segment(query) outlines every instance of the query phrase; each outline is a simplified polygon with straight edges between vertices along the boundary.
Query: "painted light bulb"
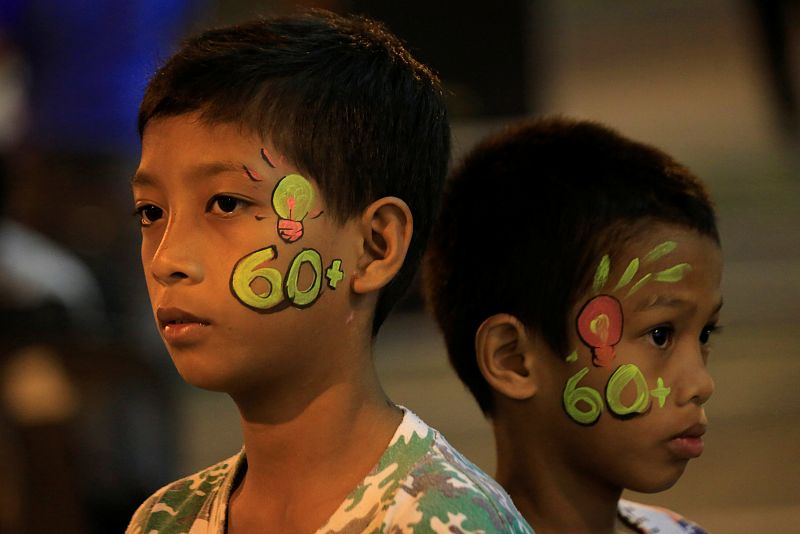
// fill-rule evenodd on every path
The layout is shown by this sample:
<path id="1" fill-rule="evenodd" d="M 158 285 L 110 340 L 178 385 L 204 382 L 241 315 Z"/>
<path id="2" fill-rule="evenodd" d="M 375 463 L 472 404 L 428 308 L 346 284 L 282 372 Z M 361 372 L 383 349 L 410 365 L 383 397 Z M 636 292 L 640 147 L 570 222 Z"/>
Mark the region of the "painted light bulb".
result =
<path id="1" fill-rule="evenodd" d="M 608 366 L 615 357 L 615 351 L 614 347 L 621 339 L 623 323 L 623 317 L 621 303 L 615 298 L 608 295 L 600 295 L 587 302 L 578 316 L 577 323 L 578 334 L 583 342 L 592 349 L 593 361 L 597 366 Z"/>
<path id="2" fill-rule="evenodd" d="M 303 236 L 303 226 L 302 222 L 308 214 L 314 204 L 314 189 L 306 178 L 298 174 L 289 174 L 281 179 L 273 192 L 272 202 L 273 208 L 279 217 L 278 226 L 278 233 L 285 242 L 294 242 Z"/>

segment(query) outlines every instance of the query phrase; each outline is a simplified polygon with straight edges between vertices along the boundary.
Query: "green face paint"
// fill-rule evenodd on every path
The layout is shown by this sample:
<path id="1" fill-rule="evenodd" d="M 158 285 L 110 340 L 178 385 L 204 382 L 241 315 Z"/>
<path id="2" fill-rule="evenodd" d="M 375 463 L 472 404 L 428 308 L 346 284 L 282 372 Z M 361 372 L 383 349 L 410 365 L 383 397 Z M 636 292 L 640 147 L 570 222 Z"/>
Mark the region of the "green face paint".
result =
<path id="1" fill-rule="evenodd" d="M 627 294 L 625 298 L 627 298 L 631 296 L 644 286 L 648 282 L 649 282 L 652 277 L 652 273 L 648 273 L 645 275 L 631 287 Z"/>
<path id="2" fill-rule="evenodd" d="M 637 272 L 639 267 L 639 258 L 634 258 L 629 264 L 625 271 L 618 282 L 614 289 L 616 291 L 621 288 L 625 286 L 630 282 Z"/>
<path id="3" fill-rule="evenodd" d="M 319 296 L 321 287 L 322 269 L 322 262 L 320 254 L 316 250 L 310 249 L 305 249 L 296 255 L 287 274 L 286 281 L 286 295 L 295 307 L 306 307 L 312 304 Z M 304 290 L 298 289 L 298 281 L 300 269 L 304 263 L 309 264 L 313 270 L 314 274 L 314 279 L 310 286 Z"/>
<path id="4" fill-rule="evenodd" d="M 611 412 L 619 416 L 624 417 L 644 413 L 649 407 L 649 394 L 650 392 L 645 379 L 640 369 L 635 364 L 624 364 L 617 368 L 610 378 L 606 388 L 606 401 Z M 636 396 L 634 400 L 631 404 L 626 406 L 622 400 L 622 395 L 623 391 L 632 381 L 636 389 Z"/>
<path id="5" fill-rule="evenodd" d="M 608 279 L 610 268 L 610 258 L 606 253 L 602 258 L 596 270 L 593 281 L 593 289 L 595 293 L 600 292 L 605 285 Z"/>
<path id="6" fill-rule="evenodd" d="M 642 372 L 636 364 L 625 364 L 618 367 L 608 380 L 605 390 L 605 404 L 614 415 L 620 418 L 629 418 L 646 413 L 650 407 L 650 397 L 656 398 L 659 408 L 664 406 L 666 398 L 671 392 L 671 388 L 665 387 L 663 379 L 659 377 L 655 388 L 650 389 Z M 578 386 L 578 384 L 590 371 L 590 367 L 584 367 L 567 381 L 562 396 L 562 405 L 570 418 L 581 425 L 590 425 L 596 422 L 600 417 L 604 408 L 603 397 L 596 389 L 588 386 Z M 635 389 L 635 396 L 632 402 L 626 405 L 622 399 L 623 391 L 632 384 Z"/>
<path id="7" fill-rule="evenodd" d="M 287 243 L 295 242 L 303 236 L 303 221 L 311 209 L 315 199 L 314 190 L 310 182 L 304 177 L 298 174 L 289 174 L 280 180 L 273 191 L 272 206 L 279 217 L 278 222 L 278 234 Z"/>
<path id="8" fill-rule="evenodd" d="M 337 285 L 344 277 L 344 272 L 341 268 L 341 263 L 342 263 L 340 259 L 334 259 L 330 267 L 326 271 L 325 275 L 328 281 L 328 285 L 330 288 L 335 290 Z"/>
<path id="9" fill-rule="evenodd" d="M 671 392 L 671 388 L 665 387 L 664 382 L 662 377 L 658 377 L 657 381 L 657 385 L 655 389 L 650 390 L 650 395 L 657 399 L 659 408 L 663 408 L 666 398 Z"/>
<path id="10" fill-rule="evenodd" d="M 285 277 L 277 269 L 263 265 L 278 257 L 275 245 L 256 251 L 239 260 L 233 269 L 230 286 L 233 294 L 240 302 L 257 311 L 276 311 L 290 305 L 300 309 L 310 306 L 319 298 L 322 289 L 323 263 L 320 253 L 313 249 L 304 249 L 293 258 Z M 335 259 L 327 270 L 325 276 L 329 281 L 329 287 L 336 290 L 336 283 L 344 277 L 344 273 L 341 269 L 341 260 Z M 313 279 L 307 288 L 298 287 L 301 267 L 306 263 L 313 271 Z M 258 285 L 266 285 L 268 289 L 257 289 Z"/>
<path id="11" fill-rule="evenodd" d="M 606 384 L 605 403 L 616 417 L 627 418 L 646 413 L 650 407 L 650 397 L 656 399 L 659 407 L 663 407 L 672 389 L 665 386 L 663 378 L 658 377 L 655 389 L 650 389 L 642 372 L 636 364 L 623 364 L 614 371 Z M 595 312 L 589 305 L 602 299 L 612 299 L 609 295 L 594 296 L 583 307 L 578 315 L 577 326 L 579 337 L 592 349 L 594 365 L 607 366 L 614 357 L 598 353 L 617 342 L 617 330 L 622 331 L 621 304 L 618 321 L 608 313 Z M 603 397 L 595 388 L 577 385 L 589 372 L 590 367 L 585 367 L 566 381 L 562 397 L 564 408 L 570 418 L 581 425 L 590 425 L 598 420 L 603 410 Z M 639 272 L 641 266 L 652 263 L 674 251 L 677 247 L 676 241 L 665 241 L 649 251 L 641 261 L 637 257 L 631 260 L 613 290 L 620 290 L 628 286 Z M 638 281 L 631 286 L 624 298 L 628 298 L 650 282 L 675 283 L 683 279 L 692 267 L 687 263 L 681 263 L 661 271 L 642 274 Z M 604 288 L 608 280 L 611 266 L 610 256 L 606 254 L 602 258 L 595 272 L 592 285 L 593 292 L 597 294 Z M 631 385 L 636 389 L 633 400 L 627 404 L 622 400 L 623 392 Z M 575 350 L 566 357 L 566 361 L 571 363 L 578 360 L 578 354 Z"/>
<path id="12" fill-rule="evenodd" d="M 682 263 L 654 274 L 654 280 L 659 282 L 674 283 L 680 281 L 691 270 L 691 266 L 687 263 Z"/>
<path id="13" fill-rule="evenodd" d="M 268 310 L 280 304 L 284 298 L 282 288 L 282 274 L 277 270 L 270 267 L 265 267 L 261 264 L 271 261 L 277 257 L 277 251 L 273 245 L 256 251 L 240 259 L 234 267 L 231 279 L 231 289 L 235 297 L 246 306 L 258 310 Z M 268 284 L 268 291 L 258 291 L 254 290 L 254 282 L 261 280 Z"/>
<path id="14" fill-rule="evenodd" d="M 652 249 L 644 258 L 642 263 L 647 264 L 651 263 L 672 252 L 677 248 L 677 243 L 673 241 L 665 241 Z"/>
<path id="15" fill-rule="evenodd" d="M 579 424 L 586 425 L 590 425 L 596 422 L 599 418 L 603 409 L 603 403 L 599 392 L 591 387 L 581 386 L 577 386 L 577 383 L 584 378 L 589 371 L 589 367 L 584 367 L 567 381 L 562 396 L 563 406 L 569 417 Z"/>
<path id="16" fill-rule="evenodd" d="M 642 261 L 638 257 L 631 260 L 613 290 L 617 291 L 629 285 L 639 271 L 641 265 L 649 264 L 667 255 L 677 248 L 677 243 L 673 241 L 665 241 L 649 251 Z M 650 281 L 672 283 L 680 281 L 691 269 L 690 264 L 682 263 L 656 273 L 646 273 L 629 289 L 625 297 L 630 297 Z M 594 293 L 599 293 L 607 282 L 610 269 L 610 257 L 606 254 L 602 258 L 596 270 L 593 280 L 592 288 Z"/>

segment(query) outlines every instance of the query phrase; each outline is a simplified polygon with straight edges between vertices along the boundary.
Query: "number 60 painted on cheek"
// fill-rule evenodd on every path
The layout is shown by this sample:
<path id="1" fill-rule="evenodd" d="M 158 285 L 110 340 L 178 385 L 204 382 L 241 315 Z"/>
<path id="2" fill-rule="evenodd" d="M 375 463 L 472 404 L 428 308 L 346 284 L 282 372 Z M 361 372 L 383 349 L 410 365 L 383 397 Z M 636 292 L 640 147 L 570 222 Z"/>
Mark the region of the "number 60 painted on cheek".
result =
<path id="1" fill-rule="evenodd" d="M 293 258 L 285 279 L 277 269 L 262 265 L 277 257 L 277 251 L 273 245 L 250 254 L 239 261 L 234 268 L 231 279 L 231 289 L 236 298 L 248 307 L 263 311 L 272 309 L 282 304 L 286 297 L 294 307 L 303 308 L 311 305 L 320 296 L 323 266 L 320 254 L 314 249 L 304 249 Z M 314 271 L 314 279 L 310 286 L 304 289 L 298 288 L 298 280 L 301 266 L 306 262 Z M 335 281 L 339 280 L 343 274 L 339 268 L 340 261 L 336 260 L 326 275 L 330 280 L 329 285 L 335 290 Z M 269 287 L 264 292 L 256 292 L 252 284 L 259 279 L 265 281 Z"/>
<path id="2" fill-rule="evenodd" d="M 629 417 L 646 412 L 650 405 L 650 392 L 643 374 L 635 364 L 625 364 L 618 367 L 609 379 L 605 393 L 605 400 L 611 412 L 621 417 Z M 589 371 L 587 366 L 567 380 L 563 394 L 563 405 L 568 415 L 576 422 L 583 425 L 591 425 L 598 420 L 603 410 L 603 400 L 600 393 L 595 389 L 588 386 L 578 386 L 578 382 L 582 380 Z M 628 406 L 621 399 L 623 390 L 632 381 L 636 388 L 636 397 Z M 578 404 L 583 403 L 583 408 Z"/>

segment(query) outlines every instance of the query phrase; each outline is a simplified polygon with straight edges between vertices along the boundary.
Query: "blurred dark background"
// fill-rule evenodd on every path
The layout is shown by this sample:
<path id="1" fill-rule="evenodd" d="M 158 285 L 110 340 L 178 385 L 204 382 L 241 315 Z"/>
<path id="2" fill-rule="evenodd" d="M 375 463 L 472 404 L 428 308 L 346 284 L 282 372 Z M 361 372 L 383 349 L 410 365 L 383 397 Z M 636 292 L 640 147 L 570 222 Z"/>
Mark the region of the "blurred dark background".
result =
<path id="1" fill-rule="evenodd" d="M 311 6 L 365 14 L 381 20 L 405 40 L 416 56 L 442 74 L 453 122 L 455 160 L 483 136 L 522 116 L 556 113 L 606 122 L 628 135 L 662 147 L 707 180 L 718 204 L 726 258 L 724 332 L 715 344 L 712 362 L 718 389 L 709 406 L 711 424 L 705 457 L 693 463 L 677 487 L 659 495 L 633 497 L 675 508 L 715 532 L 795 532 L 800 510 L 799 425 L 800 350 L 794 344 L 800 312 L 800 1 L 668 0 L 605 3 L 580 0 L 462 2 L 334 0 L 305 2 L 238 0 L 70 0 L 0 0 L 0 460 L 7 469 L 0 493 L 0 533 L 101 533 L 123 531 L 135 507 L 157 487 L 236 452 L 241 442 L 234 405 L 226 397 L 194 389 L 180 381 L 153 327 L 138 256 L 138 233 L 127 183 L 137 164 L 136 108 L 147 78 L 188 31 Z M 417 412 L 478 464 L 492 473 L 494 456 L 489 426 L 447 366 L 443 344 L 413 291 L 377 338 L 377 360 L 389 395 Z"/>

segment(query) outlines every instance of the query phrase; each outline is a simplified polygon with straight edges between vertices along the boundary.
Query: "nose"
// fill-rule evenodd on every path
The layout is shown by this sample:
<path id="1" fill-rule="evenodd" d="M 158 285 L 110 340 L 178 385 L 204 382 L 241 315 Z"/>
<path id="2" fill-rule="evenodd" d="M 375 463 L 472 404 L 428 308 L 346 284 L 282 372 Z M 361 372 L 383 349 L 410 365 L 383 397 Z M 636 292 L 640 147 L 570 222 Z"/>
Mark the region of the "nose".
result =
<path id="1" fill-rule="evenodd" d="M 169 221 L 158 245 L 151 258 L 149 268 L 151 276 L 159 283 L 163 285 L 173 285 L 177 283 L 188 283 L 192 284 L 201 282 L 204 277 L 204 271 L 202 263 L 202 241 L 198 237 L 197 229 L 190 224 L 183 222 L 176 218 Z M 143 257 L 146 250 L 143 246 Z"/>
<path id="2" fill-rule="evenodd" d="M 713 393 L 715 388 L 714 381 L 707 367 L 706 358 L 702 352 L 702 347 L 697 347 L 686 355 L 681 383 L 678 389 L 677 401 L 681 405 L 692 403 L 702 405 L 709 400 Z"/>

